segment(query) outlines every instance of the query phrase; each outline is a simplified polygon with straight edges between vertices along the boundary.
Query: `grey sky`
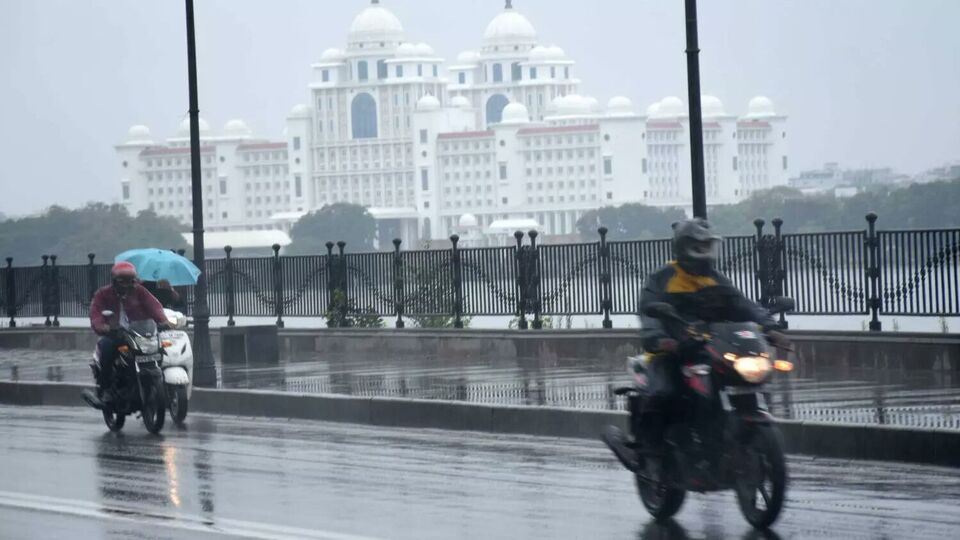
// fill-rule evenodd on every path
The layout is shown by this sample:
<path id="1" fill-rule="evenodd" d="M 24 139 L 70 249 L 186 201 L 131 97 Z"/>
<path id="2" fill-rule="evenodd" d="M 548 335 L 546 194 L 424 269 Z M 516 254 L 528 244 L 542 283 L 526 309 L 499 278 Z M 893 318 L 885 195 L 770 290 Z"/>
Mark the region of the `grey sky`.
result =
<path id="1" fill-rule="evenodd" d="M 720 96 L 729 113 L 744 113 L 749 97 L 765 93 L 790 119 L 790 153 L 794 172 L 836 159 L 846 165 L 889 165 L 908 173 L 960 158 L 960 2 L 953 0 L 699 0 L 703 91 Z M 36 211 L 51 204 L 77 206 L 89 200 L 117 200 L 119 189 L 113 150 L 131 124 L 147 124 L 156 140 L 172 135 L 187 109 L 184 8 L 182 1 L 54 0 L 3 0 L 0 21 L 0 111 L 1 212 L 14 215 Z M 306 101 L 310 66 L 325 48 L 344 45 L 348 25 L 369 0 L 196 0 L 201 114 L 218 131 L 229 118 L 244 118 L 259 137 L 278 137 L 291 105 Z M 604 101 L 620 93 L 631 98 L 638 110 L 671 93 L 686 99 L 682 0 L 515 0 L 514 5 L 536 26 L 542 43 L 560 45 L 577 63 L 583 92 Z M 410 40 L 428 42 L 449 62 L 461 50 L 478 47 L 486 23 L 503 8 L 503 0 L 382 0 L 401 19 Z"/>

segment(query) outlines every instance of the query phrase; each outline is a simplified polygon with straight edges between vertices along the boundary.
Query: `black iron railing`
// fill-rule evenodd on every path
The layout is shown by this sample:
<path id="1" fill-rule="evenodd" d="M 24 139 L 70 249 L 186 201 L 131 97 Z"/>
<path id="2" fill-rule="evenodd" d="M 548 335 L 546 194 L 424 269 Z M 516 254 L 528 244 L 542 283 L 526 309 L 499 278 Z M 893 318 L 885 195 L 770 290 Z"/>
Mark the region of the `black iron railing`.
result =
<path id="1" fill-rule="evenodd" d="M 596 315 L 604 328 L 612 327 L 611 315 L 633 314 L 645 277 L 672 257 L 670 240 L 607 241 L 607 229 L 600 227 L 597 242 L 541 246 L 536 231 L 515 233 L 516 244 L 506 247 L 464 247 L 456 235 L 450 250 L 404 250 L 397 239 L 391 252 L 347 253 L 345 244 L 328 242 L 326 254 L 283 257 L 275 244 L 272 257 L 236 258 L 227 246 L 224 258 L 206 261 L 211 315 L 227 317 L 230 325 L 240 316 L 274 317 L 278 326 L 283 326 L 285 317 L 323 317 L 337 325 L 349 325 L 353 314 L 392 319 L 398 329 L 424 318 L 444 318 L 456 328 L 473 316 L 504 316 L 514 318 L 517 328 L 542 328 L 546 317 L 560 315 Z M 725 238 L 717 267 L 751 298 L 764 303 L 781 294 L 797 299 L 796 314 L 827 315 L 870 315 L 870 330 L 881 330 L 879 315 L 960 316 L 960 230 L 876 231 L 876 215 L 870 214 L 864 230 L 820 233 L 784 234 L 782 220 L 772 220 L 773 231 L 765 230 L 765 221 L 755 220 L 756 235 Z M 86 317 L 94 290 L 109 281 L 109 264 L 97 264 L 92 253 L 86 265 L 59 265 L 55 255 L 44 256 L 39 266 L 15 267 L 10 257 L 0 269 L 0 304 L 11 327 L 18 317 L 44 318 L 45 325 L 59 326 L 59 317 Z M 188 306 L 192 304 L 192 287 L 179 288 Z"/>

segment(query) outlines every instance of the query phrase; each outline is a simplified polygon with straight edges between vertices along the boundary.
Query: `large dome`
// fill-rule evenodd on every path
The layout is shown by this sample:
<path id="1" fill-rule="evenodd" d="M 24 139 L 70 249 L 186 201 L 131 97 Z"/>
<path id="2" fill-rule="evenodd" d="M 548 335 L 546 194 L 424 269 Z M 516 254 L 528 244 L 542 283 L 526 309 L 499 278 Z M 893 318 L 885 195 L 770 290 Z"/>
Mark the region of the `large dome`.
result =
<path id="1" fill-rule="evenodd" d="M 501 124 L 521 124 L 529 122 L 529 113 L 527 107 L 521 103 L 513 102 L 506 105 L 503 110 Z"/>
<path id="2" fill-rule="evenodd" d="M 756 96 L 749 101 L 747 117 L 754 118 L 770 117 L 776 115 L 773 103 L 770 99 L 764 96 Z"/>
<path id="3" fill-rule="evenodd" d="M 401 41 L 403 34 L 403 28 L 399 19 L 389 10 L 380 6 L 378 0 L 373 0 L 372 5 L 366 8 L 355 17 L 349 29 L 348 39 L 350 43 L 379 41 Z"/>
<path id="4" fill-rule="evenodd" d="M 488 24 L 483 37 L 483 42 L 486 47 L 518 45 L 535 45 L 537 35 L 534 27 L 527 18 L 512 8 L 512 3 L 508 1 L 505 10 L 499 14 Z"/>

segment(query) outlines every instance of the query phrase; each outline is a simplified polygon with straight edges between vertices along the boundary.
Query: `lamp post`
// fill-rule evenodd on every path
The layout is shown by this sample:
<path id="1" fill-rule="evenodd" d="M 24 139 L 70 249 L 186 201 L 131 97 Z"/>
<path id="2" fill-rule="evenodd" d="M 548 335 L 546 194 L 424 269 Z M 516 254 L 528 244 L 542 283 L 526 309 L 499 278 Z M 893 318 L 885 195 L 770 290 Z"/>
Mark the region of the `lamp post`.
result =
<path id="1" fill-rule="evenodd" d="M 696 0 L 685 0 L 686 38 L 689 113 L 690 129 L 691 169 L 693 216 L 707 219 L 703 146 L 701 96 L 699 66 L 699 51 L 697 25 Z"/>
<path id="2" fill-rule="evenodd" d="M 185 0 L 186 8 L 189 102 L 191 174 L 194 264 L 201 270 L 195 289 L 193 314 L 194 320 L 193 350 L 196 362 L 193 375 L 193 383 L 199 387 L 215 387 L 217 382 L 209 332 L 209 310 L 207 302 L 202 194 L 202 175 L 200 153 L 197 77 L 193 0 Z"/>

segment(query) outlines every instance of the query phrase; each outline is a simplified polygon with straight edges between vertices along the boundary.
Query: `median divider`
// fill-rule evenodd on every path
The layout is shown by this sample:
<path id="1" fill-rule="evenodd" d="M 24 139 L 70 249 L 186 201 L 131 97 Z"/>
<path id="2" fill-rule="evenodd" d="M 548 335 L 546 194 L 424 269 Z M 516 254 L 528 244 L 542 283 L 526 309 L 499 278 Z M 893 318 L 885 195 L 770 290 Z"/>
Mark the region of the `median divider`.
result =
<path id="1" fill-rule="evenodd" d="M 626 429 L 628 415 L 621 411 L 486 404 L 448 401 L 379 397 L 362 397 L 326 394 L 309 394 L 262 390 L 194 389 L 190 404 L 191 412 L 244 416 L 275 417 L 362 424 L 390 427 L 423 428 L 521 434 L 550 437 L 597 438 L 604 426 L 612 423 Z M 779 423 L 787 452 L 837 458 L 899 461 L 960 467 L 960 431 L 936 429 L 916 429 L 887 426 L 793 421 L 784 420 Z M 90 386 L 81 384 L 49 382 L 0 382 L 0 404 L 87 407 L 80 397 L 81 390 Z"/>

